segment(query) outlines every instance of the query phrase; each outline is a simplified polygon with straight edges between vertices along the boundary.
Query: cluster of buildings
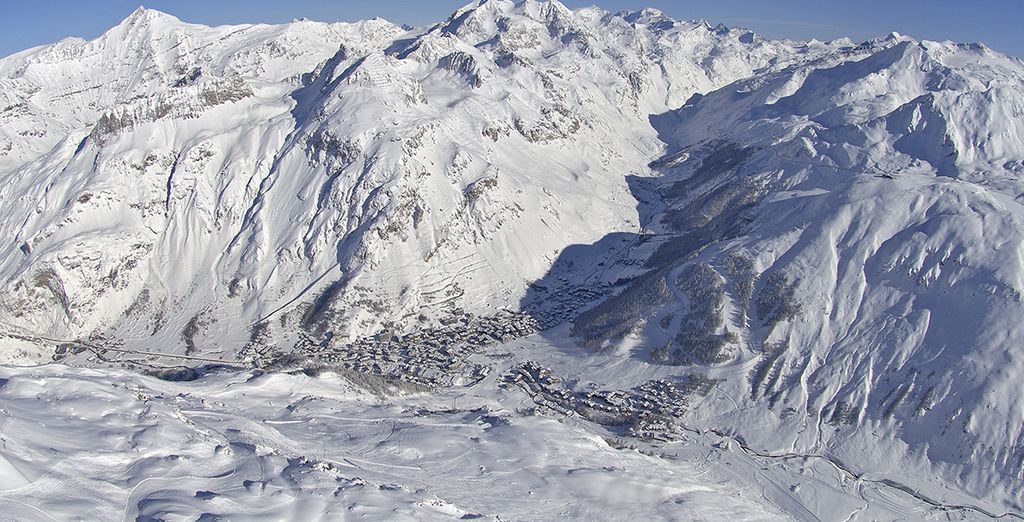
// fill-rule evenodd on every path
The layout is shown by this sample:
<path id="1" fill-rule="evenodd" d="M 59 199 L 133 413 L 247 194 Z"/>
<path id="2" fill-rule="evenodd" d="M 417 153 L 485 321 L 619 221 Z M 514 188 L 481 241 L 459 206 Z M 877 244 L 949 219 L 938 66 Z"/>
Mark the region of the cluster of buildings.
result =
<path id="1" fill-rule="evenodd" d="M 573 319 L 595 301 L 606 296 L 610 286 L 606 285 L 580 286 L 571 286 L 566 283 L 554 290 L 542 287 L 534 287 L 535 292 L 543 293 L 543 299 L 536 299 L 526 307 L 528 312 L 537 322 L 541 330 L 547 329 Z"/>
<path id="2" fill-rule="evenodd" d="M 503 377 L 502 382 L 505 386 L 517 386 L 530 395 L 538 406 L 564 415 L 577 414 L 593 422 L 612 428 L 621 429 L 624 433 L 641 439 L 667 441 L 680 439 L 683 430 L 677 421 L 687 409 L 692 394 L 707 395 L 716 382 L 701 375 L 689 375 L 676 382 L 660 379 L 648 381 L 630 390 L 573 391 L 566 386 L 563 380 L 553 374 L 551 370 L 532 361 L 527 361 L 513 368 Z"/>
<path id="3" fill-rule="evenodd" d="M 298 350 L 322 364 L 349 369 L 361 373 L 396 379 L 429 387 L 468 386 L 480 381 L 490 373 L 490 366 L 470 363 L 467 358 L 491 345 L 508 342 L 538 332 L 539 326 L 529 314 L 504 310 L 493 316 L 475 317 L 464 312 L 449 320 L 442 327 L 419 330 L 405 335 L 386 333 L 360 339 L 350 343 L 326 343 L 303 346 Z"/>

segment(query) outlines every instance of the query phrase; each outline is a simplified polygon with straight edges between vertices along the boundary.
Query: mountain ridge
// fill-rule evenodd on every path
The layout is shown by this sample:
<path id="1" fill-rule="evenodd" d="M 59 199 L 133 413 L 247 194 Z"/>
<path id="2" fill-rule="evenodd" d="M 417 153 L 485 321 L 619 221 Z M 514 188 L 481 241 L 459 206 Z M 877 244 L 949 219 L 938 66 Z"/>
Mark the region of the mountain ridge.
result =
<path id="1" fill-rule="evenodd" d="M 729 431 L 765 449 L 828 454 L 930 489 L 945 480 L 994 505 L 1019 508 L 1024 405 L 1015 389 L 1021 314 L 1024 146 L 1024 65 L 980 45 L 919 41 L 896 34 L 862 43 L 770 41 L 745 30 L 673 20 L 655 11 L 570 10 L 558 2 L 487 0 L 465 6 L 440 23 L 412 31 L 381 20 L 334 24 L 312 22 L 206 28 L 141 8 L 95 41 L 68 40 L 0 60 L 0 227 L 10 240 L 0 246 L 0 318 L 11 345 L 4 362 L 40 362 L 54 356 L 53 345 L 30 337 L 89 341 L 121 349 L 260 364 L 272 356 L 307 356 L 371 339 L 400 339 L 510 312 L 526 314 L 545 329 L 538 337 L 618 368 L 635 380 L 672 373 L 706 375 L 731 402 L 687 412 L 687 423 Z M 605 387 L 597 364 L 562 368 Z"/>

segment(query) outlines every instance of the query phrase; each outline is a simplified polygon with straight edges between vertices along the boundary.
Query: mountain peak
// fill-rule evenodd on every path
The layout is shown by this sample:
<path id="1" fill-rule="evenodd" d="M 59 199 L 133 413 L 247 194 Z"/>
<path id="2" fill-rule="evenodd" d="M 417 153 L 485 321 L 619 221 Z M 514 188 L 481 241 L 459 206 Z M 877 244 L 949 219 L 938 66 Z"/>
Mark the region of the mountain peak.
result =
<path id="1" fill-rule="evenodd" d="M 159 33 L 168 28 L 181 24 L 180 20 L 169 14 L 140 6 L 115 26 L 104 33 L 104 37 L 115 41 L 136 38 Z"/>
<path id="2" fill-rule="evenodd" d="M 540 19 L 549 19 L 555 16 L 571 14 L 573 11 L 563 4 L 558 0 L 524 0 L 518 4 L 520 8 L 524 12 Z"/>
<path id="3" fill-rule="evenodd" d="M 907 492 L 965 503 L 979 490 L 1003 514 L 1024 489 L 1024 360 L 1015 354 L 1024 343 L 1024 263 L 1013 246 L 1024 243 L 1024 93 L 1024 64 L 953 42 L 919 44 L 905 36 L 856 46 L 765 40 L 745 30 L 672 19 L 653 9 L 620 15 L 546 0 L 475 0 L 439 24 L 406 33 L 385 21 L 206 27 L 141 7 L 99 39 L 67 41 L 0 61 L 0 233 L 0 364 L 60 361 L 189 378 L 202 375 L 203 366 L 172 374 L 164 369 L 204 361 L 268 375 L 296 375 L 349 401 L 364 384 L 384 394 L 414 392 L 431 411 L 464 389 L 500 421 L 519 424 L 512 412 L 534 394 L 544 415 L 579 415 L 587 437 L 632 437 L 656 445 L 686 438 L 718 444 L 735 466 L 748 450 L 818 459 L 813 468 L 787 458 L 750 460 L 749 470 L 773 460 L 792 469 L 766 507 L 790 518 L 835 517 L 838 504 L 865 518 L 897 518 L 861 509 L 866 493 L 851 475 L 848 498 L 820 500 L 811 471 L 832 482 L 839 462 L 857 461 L 857 473 L 903 481 L 891 497 L 915 503 L 904 512 L 944 509 Z M 417 496 L 444 499 L 444 514 L 471 508 L 516 518 L 541 518 L 450 496 L 446 489 Z M 463 435 L 489 431 L 455 408 L 438 412 Z M 279 470 L 302 454 L 288 441 L 267 465 Z M 174 501 L 161 490 L 130 501 L 130 517 L 148 502 Z M 211 498 L 205 482 L 185 483 L 184 498 Z M 319 385 L 300 368 L 338 372 Z M 461 482 L 472 487 L 479 478 L 475 458 Z M 309 475 L 318 495 L 331 475 Z M 274 420 L 285 410 L 257 405 Z M 658 512 L 676 500 L 658 494 Z"/>
<path id="4" fill-rule="evenodd" d="M 122 27 L 135 26 L 140 24 L 145 25 L 160 21 L 175 22 L 181 21 L 172 15 L 155 9 L 150 9 L 140 5 L 127 17 L 117 26 Z"/>
<path id="5" fill-rule="evenodd" d="M 498 21 L 502 18 L 520 16 L 528 18 L 541 23 L 552 24 L 565 24 L 573 15 L 573 11 L 557 0 L 475 0 L 453 12 L 444 22 L 437 26 L 442 32 L 457 34 L 461 37 L 467 37 L 471 34 L 482 36 L 493 31 Z"/>

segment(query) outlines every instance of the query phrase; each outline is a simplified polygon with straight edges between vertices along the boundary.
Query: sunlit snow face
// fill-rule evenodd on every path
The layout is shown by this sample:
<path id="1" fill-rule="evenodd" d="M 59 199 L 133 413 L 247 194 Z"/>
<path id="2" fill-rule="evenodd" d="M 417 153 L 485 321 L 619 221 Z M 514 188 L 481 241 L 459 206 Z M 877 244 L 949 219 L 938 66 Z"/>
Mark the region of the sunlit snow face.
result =
<path id="1" fill-rule="evenodd" d="M 874 495 L 899 498 L 899 507 L 864 511 L 869 518 L 913 517 L 935 508 L 914 495 L 945 499 L 952 483 L 977 506 L 1016 503 L 1020 459 L 1017 367 L 1021 282 L 1022 65 L 981 46 L 926 42 L 896 35 L 860 43 L 771 41 L 737 28 L 671 20 L 653 11 L 615 14 L 547 2 L 489 2 L 467 6 L 439 24 L 411 30 L 383 21 L 204 27 L 142 9 L 94 41 L 68 40 L 0 60 L 0 236 L 11 239 L 0 245 L 0 361 L 133 369 L 166 377 L 197 377 L 222 367 L 332 375 L 329 380 L 237 373 L 180 385 L 52 367 L 33 377 L 14 369 L 4 392 L 21 405 L 10 426 L 24 445 L 0 464 L 9 497 L 25 503 L 84 473 L 77 501 L 115 515 L 127 505 L 141 517 L 177 510 L 217 513 L 263 509 L 280 518 L 305 518 L 345 506 L 358 514 L 626 517 L 641 504 L 655 517 L 709 510 L 735 516 L 817 518 L 819 506 L 841 506 L 852 515 Z M 548 368 L 543 390 L 498 384 L 512 368 Z M 382 394 L 412 393 L 392 402 L 360 395 L 361 403 L 322 388 L 348 383 Z M 81 440 L 53 430 L 41 411 L 77 425 Z M 694 444 L 678 463 L 663 446 Z M 450 399 L 489 407 L 487 412 L 444 406 Z M 752 491 L 734 506 L 710 499 Z M 619 437 L 651 444 L 637 455 Z M 63 497 L 49 497 L 49 508 L 61 515 Z M 33 393 L 54 401 L 33 409 Z M 557 499 L 582 499 L 567 512 Z M 716 478 L 688 481 L 708 469 Z"/>

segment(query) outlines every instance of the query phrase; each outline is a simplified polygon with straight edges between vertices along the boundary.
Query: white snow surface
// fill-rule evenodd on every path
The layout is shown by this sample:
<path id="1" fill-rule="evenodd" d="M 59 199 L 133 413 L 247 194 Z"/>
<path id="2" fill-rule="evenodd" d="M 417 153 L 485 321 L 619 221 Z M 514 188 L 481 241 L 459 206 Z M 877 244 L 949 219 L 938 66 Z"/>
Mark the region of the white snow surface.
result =
<path id="1" fill-rule="evenodd" d="M 484 316 L 506 309 L 545 310 L 568 287 L 598 288 L 605 302 L 575 302 L 581 317 L 500 349 L 550 367 L 577 386 L 625 390 L 653 378 L 700 374 L 716 381 L 714 392 L 679 420 L 700 434 L 641 455 L 604 444 L 607 427 L 520 413 L 516 395 L 487 380 L 474 386 L 382 400 L 335 376 L 217 374 L 189 383 L 170 383 L 115 370 L 46 366 L 6 371 L 0 494 L 19 506 L 16 518 L 67 517 L 78 502 L 80 518 L 154 517 L 196 511 L 240 517 L 313 518 L 351 508 L 374 517 L 628 518 L 637 505 L 650 517 L 843 519 L 1014 516 L 1024 511 L 1024 359 L 1017 353 L 1024 344 L 1024 63 L 976 44 L 918 41 L 897 34 L 863 43 L 770 41 L 741 29 L 672 20 L 655 11 L 571 10 L 554 1 L 483 0 L 428 28 L 408 30 L 383 21 L 204 27 L 143 8 L 96 40 L 70 39 L 0 59 L 0 238 L 0 363 L 46 363 L 62 341 L 87 339 L 122 349 L 244 362 L 258 345 L 288 353 L 299 339 L 348 339 L 428 328 L 461 311 Z M 512 424 L 487 429 L 467 411 L 485 405 Z M 453 399 L 474 404 L 417 419 L 416 408 L 441 411 Z M 627 494 L 604 494 L 628 476 Z M 584 494 L 566 513 L 557 500 Z M 315 409 L 297 396 L 309 387 Z M 89 436 L 67 436 L 67 422 Z"/>
<path id="2" fill-rule="evenodd" d="M 978 513 L 933 508 L 893 488 L 854 480 L 820 458 L 763 459 L 743 452 L 733 440 L 708 433 L 660 448 L 631 448 L 608 444 L 617 439 L 578 419 L 523 414 L 518 408 L 529 401 L 523 393 L 498 391 L 491 380 L 470 393 L 374 396 L 331 373 L 314 378 L 303 375 L 230 373 L 208 375 L 199 381 L 172 383 L 121 371 L 78 369 L 52 364 L 44 367 L 0 369 L 0 499 L 4 520 L 443 520 L 470 519 L 495 520 L 579 519 L 594 520 L 708 520 L 969 519 Z"/>
<path id="3" fill-rule="evenodd" d="M 344 25 L 302 21 L 280 26 L 207 27 L 185 24 L 168 15 L 143 8 L 95 41 L 68 40 L 0 60 L 3 103 L 0 163 L 3 244 L 4 318 L 19 327 L 65 339 L 104 334 L 134 345 L 182 346 L 181 330 L 193 316 L 212 326 L 199 334 L 204 351 L 237 352 L 248 339 L 250 324 L 285 317 L 277 335 L 287 336 L 315 302 L 317 321 L 330 316 L 337 334 L 356 336 L 377 332 L 382 324 L 436 316 L 453 304 L 474 312 L 516 306 L 528 283 L 543 276 L 557 253 L 570 244 L 595 241 L 611 232 L 637 229 L 637 215 L 624 177 L 632 171 L 648 175 L 645 165 L 662 147 L 647 117 L 680 106 L 690 95 L 725 85 L 786 56 L 806 60 L 795 44 L 746 39 L 747 32 L 593 10 L 569 11 L 557 3 L 491 1 L 465 9 L 429 30 L 407 32 L 380 19 Z"/>

